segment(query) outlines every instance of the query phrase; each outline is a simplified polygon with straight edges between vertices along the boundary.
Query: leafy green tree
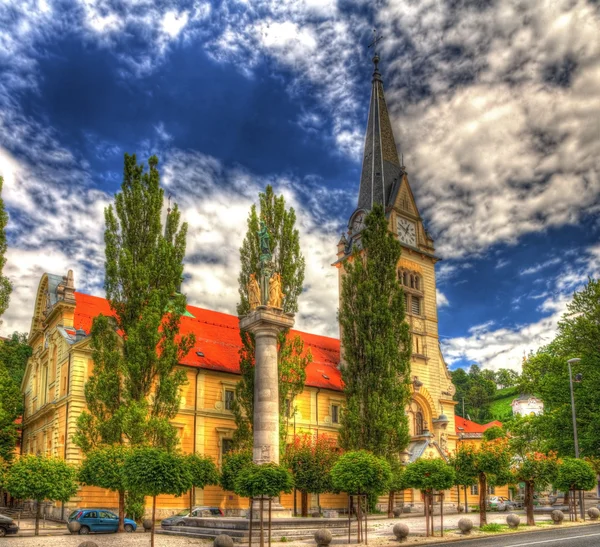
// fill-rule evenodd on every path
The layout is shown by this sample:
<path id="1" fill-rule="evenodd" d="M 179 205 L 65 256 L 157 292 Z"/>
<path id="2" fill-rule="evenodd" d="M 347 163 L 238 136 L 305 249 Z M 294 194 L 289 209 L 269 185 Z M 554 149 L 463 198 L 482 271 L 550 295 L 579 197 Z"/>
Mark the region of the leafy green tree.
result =
<path id="1" fill-rule="evenodd" d="M 236 479 L 236 491 L 243 497 L 255 498 L 262 497 L 272 498 L 278 496 L 282 493 L 290 493 L 294 487 L 294 481 L 290 472 L 284 467 L 273 463 L 261 464 L 251 463 L 240 471 Z"/>
<path id="2" fill-rule="evenodd" d="M 10 294 L 12 290 L 12 286 L 8 278 L 3 273 L 3 269 L 6 263 L 6 258 L 5 256 L 7 248 L 6 234 L 5 232 L 8 221 L 8 216 L 5 210 L 4 203 L 2 197 L 3 178 L 0 175 L 0 316 L 5 312 L 8 307 L 10 298 Z"/>
<path id="3" fill-rule="evenodd" d="M 221 487 L 226 491 L 237 493 L 236 488 L 236 481 L 241 471 L 252 464 L 252 453 L 250 449 L 240 449 L 236 450 L 233 450 L 224 455 L 222 464 L 220 482 Z"/>
<path id="4" fill-rule="evenodd" d="M 85 485 L 100 487 L 118 493 L 119 500 L 118 515 L 119 519 L 118 532 L 124 532 L 125 495 L 126 493 L 125 478 L 123 472 L 123 467 L 125 462 L 131 451 L 130 447 L 123 445 L 110 445 L 90 450 L 87 454 L 79 470 L 78 475 L 79 481 Z"/>
<path id="5" fill-rule="evenodd" d="M 456 408 L 456 413 L 462 417 L 471 419 L 477 422 L 482 423 L 490 419 L 491 415 L 490 409 L 491 403 L 497 391 L 494 372 L 487 370 L 482 371 L 479 366 L 474 364 L 470 368 L 468 373 L 459 368 L 451 373 L 453 382 L 456 388 L 456 392 L 454 398 L 459 403 Z M 463 397 L 464 399 L 464 417 L 463 414 Z"/>
<path id="6" fill-rule="evenodd" d="M 123 467 L 126 489 L 143 495 L 152 497 L 152 514 L 151 547 L 154 547 L 154 534 L 156 515 L 156 496 L 166 494 L 181 496 L 192 487 L 193 478 L 188 461 L 184 456 L 161 449 L 149 447 L 134 448 L 126 459 Z"/>
<path id="7" fill-rule="evenodd" d="M 190 454 L 186 456 L 186 463 L 189 468 L 192 480 L 192 487 L 190 496 L 190 511 L 192 508 L 192 504 L 194 497 L 195 499 L 194 492 L 195 488 L 203 489 L 207 486 L 214 485 L 218 485 L 220 481 L 219 473 L 213 459 L 207 456 L 203 456 L 198 454 Z"/>
<path id="8" fill-rule="evenodd" d="M 342 375 L 347 406 L 341 416 L 340 445 L 347 450 L 368 450 L 379 456 L 394 457 L 408 445 L 409 439 L 408 423 L 405 409 L 410 397 L 409 391 L 411 340 L 408 324 L 405 320 L 404 292 L 397 278 L 397 266 L 401 251 L 400 243 L 388 229 L 388 222 L 381 206 L 375 206 L 367 216 L 361 238 L 363 251 L 355 249 L 351 257 L 344 261 L 339 316 L 343 357 Z"/>
<path id="9" fill-rule="evenodd" d="M 496 439 L 506 437 L 506 431 L 502 427 L 498 426 L 494 426 L 484 431 L 483 435 L 483 439 L 487 441 L 492 441 Z"/>
<path id="10" fill-rule="evenodd" d="M 524 503 L 526 511 L 527 521 L 528 526 L 535 526 L 534 511 L 534 493 L 536 489 L 541 489 L 552 483 L 555 479 L 558 471 L 559 463 L 556 453 L 552 452 L 545 454 L 538 452 L 528 452 L 523 456 L 516 459 L 512 471 L 516 482 L 524 482 L 525 486 L 525 498 Z"/>
<path id="11" fill-rule="evenodd" d="M 476 467 L 476 461 L 475 448 L 472 444 L 459 443 L 456 452 L 452 454 L 449 460 L 449 464 L 453 467 L 455 474 L 455 484 L 463 488 L 465 505 L 465 513 L 468 509 L 467 492 L 467 488 L 478 483 L 478 477 Z M 460 493 L 459 495 L 459 506 L 460 504 Z"/>
<path id="12" fill-rule="evenodd" d="M 480 526 L 487 524 L 486 511 L 486 498 L 488 485 L 503 485 L 512 482 L 513 478 L 510 469 L 512 455 L 507 438 L 499 438 L 492 441 L 483 441 L 478 448 L 467 446 L 461 447 L 457 452 L 459 459 L 457 468 L 460 474 L 459 480 L 464 483 L 470 477 L 476 477 L 479 484 L 479 502 Z"/>
<path id="13" fill-rule="evenodd" d="M 432 459 L 421 458 L 406 466 L 404 477 L 405 484 L 421 491 L 424 497 L 425 507 L 425 514 L 427 519 L 426 528 L 428 536 L 430 530 L 433 535 L 433 499 L 434 491 L 443 491 L 455 484 L 456 478 L 454 468 L 443 460 L 438 458 Z"/>
<path id="14" fill-rule="evenodd" d="M 519 380 L 519 374 L 515 371 L 511 369 L 501 368 L 496 372 L 495 379 L 496 383 L 502 388 L 514 387 L 518 384 Z"/>
<path id="15" fill-rule="evenodd" d="M 519 387 L 523 392 L 534 393 L 544 401 L 544 413 L 536 422 L 541 435 L 545 438 L 548 449 L 556 450 L 561 457 L 574 455 L 574 448 L 568 368 L 567 361 L 575 356 L 581 358 L 581 362 L 572 365 L 572 370 L 574 379 L 581 373 L 581 382 L 574 381 L 574 392 L 580 452 L 582 456 L 593 456 L 600 453 L 600 430 L 596 425 L 596 418 L 600 410 L 600 394 L 596 388 L 600 383 L 600 348 L 597 342 L 600 337 L 600 281 L 590 279 L 583 289 L 575 293 L 559 324 L 556 338 L 551 343 L 534 354 L 529 355 L 524 364 Z"/>
<path id="16" fill-rule="evenodd" d="M 393 513 L 394 509 L 395 497 L 396 492 L 401 492 L 407 488 L 405 473 L 405 467 L 398 458 L 390 458 L 388 461 L 391 471 L 391 478 L 388 486 L 389 490 L 388 497 L 388 517 L 391 518 L 395 515 Z"/>
<path id="17" fill-rule="evenodd" d="M 364 450 L 343 453 L 330 471 L 333 488 L 337 491 L 360 495 L 369 494 L 379 495 L 387 490 L 392 479 L 392 473 L 390 465 L 387 460 Z"/>
<path id="18" fill-rule="evenodd" d="M 293 442 L 288 447 L 286 452 L 285 463 L 292 473 L 296 489 L 301 492 L 301 515 L 304 517 L 308 516 L 308 494 L 319 494 L 333 491 L 330 472 L 333 466 L 339 457 L 335 439 L 321 435 L 315 439 L 311 434 L 295 435 Z"/>
<path id="19" fill-rule="evenodd" d="M 23 400 L 20 387 L 25 367 L 28 359 L 31 354 L 31 349 L 27 343 L 26 335 L 14 332 L 10 339 L 0 341 L 0 457 L 8 462 L 12 460 L 18 438 L 18 426 L 16 422 L 23 412 Z"/>
<path id="20" fill-rule="evenodd" d="M 287 313 L 296 313 L 298 309 L 298 300 L 303 288 L 305 268 L 305 261 L 301 252 L 295 212 L 292 207 L 286 208 L 284 196 L 276 196 L 270 184 L 264 192 L 259 194 L 259 211 L 254 204 L 250 211 L 247 223 L 248 229 L 240 251 L 241 270 L 238 278 L 240 301 L 236 309 L 240 317 L 250 312 L 248 293 L 248 284 L 251 274 L 258 274 L 260 270 L 260 251 L 257 233 L 259 229 L 260 220 L 264 220 L 270 235 L 270 246 L 274 270 L 281 274 L 284 295 L 283 310 Z M 289 337 L 289 330 L 279 333 L 278 345 L 279 365 L 280 435 L 282 439 L 280 446 L 284 449 L 288 417 L 285 411 L 286 399 L 292 400 L 303 391 L 306 376 L 305 369 L 312 360 L 311 352 L 305 352 L 303 342 L 299 336 Z M 252 426 L 254 414 L 254 366 L 255 342 L 253 334 L 241 330 L 242 348 L 240 352 L 240 367 L 241 377 L 236 387 L 236 394 L 232 409 L 237 427 L 234 437 L 236 448 L 252 447 Z"/>
<path id="21" fill-rule="evenodd" d="M 157 167 L 158 160 L 154 155 L 148 160 L 149 170 L 138 164 L 135 156 L 126 154 L 123 181 L 120 192 L 115 195 L 115 204 L 105 209 L 105 287 L 107 297 L 115 318 L 96 317 L 93 324 L 91 346 L 93 351 L 94 371 L 86 386 L 85 392 L 88 409 L 80 415 L 75 441 L 85 452 L 101 444 L 117 444 L 127 441 L 132 445 L 148 444 L 173 449 L 176 445 L 176 429 L 168 422 L 176 416 L 180 402 L 180 390 L 186 381 L 185 371 L 175 369 L 194 344 L 194 336 L 179 336 L 179 324 L 186 305 L 186 297 L 177 291 L 182 278 L 187 224 L 180 225 L 180 213 L 177 206 L 168 214 L 164 228 L 161 219 L 164 196 Z"/>
<path id="22" fill-rule="evenodd" d="M 565 492 L 572 490 L 591 490 L 596 484 L 596 474 L 592 466 L 585 460 L 573 458 L 564 458 L 558 468 L 558 472 L 553 482 L 554 487 Z"/>
<path id="23" fill-rule="evenodd" d="M 41 514 L 41 505 L 44 500 L 66 502 L 77 492 L 76 473 L 75 468 L 69 465 L 63 460 L 56 458 L 50 458 L 41 456 L 27 455 L 19 458 L 12 464 L 6 475 L 5 488 L 14 498 L 25 500 L 35 500 L 37 504 L 37 510 L 35 524 L 35 536 L 39 535 L 39 521 Z"/>

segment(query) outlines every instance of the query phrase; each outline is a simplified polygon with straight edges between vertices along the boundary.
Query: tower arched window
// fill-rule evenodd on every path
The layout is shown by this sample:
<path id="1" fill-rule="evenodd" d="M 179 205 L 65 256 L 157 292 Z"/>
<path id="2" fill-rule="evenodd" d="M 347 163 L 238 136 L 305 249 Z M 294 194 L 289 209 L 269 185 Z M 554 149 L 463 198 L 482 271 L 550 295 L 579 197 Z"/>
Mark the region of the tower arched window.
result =
<path id="1" fill-rule="evenodd" d="M 417 411 L 415 414 L 415 425 L 414 432 L 415 430 L 415 435 L 422 435 L 424 431 L 424 422 L 423 415 L 421 411 Z"/>
<path id="2" fill-rule="evenodd" d="M 405 310 L 408 314 L 420 316 L 424 314 L 423 297 L 423 284 L 421 276 L 419 273 L 407 270 L 401 269 L 398 272 L 398 281 L 403 286 L 405 293 Z"/>

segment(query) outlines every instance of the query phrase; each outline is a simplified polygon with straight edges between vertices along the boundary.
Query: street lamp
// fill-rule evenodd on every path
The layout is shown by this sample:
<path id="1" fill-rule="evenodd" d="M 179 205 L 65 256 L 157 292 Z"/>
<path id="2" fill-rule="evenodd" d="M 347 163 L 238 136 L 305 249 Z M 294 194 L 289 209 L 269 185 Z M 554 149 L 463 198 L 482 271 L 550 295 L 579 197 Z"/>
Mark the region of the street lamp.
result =
<path id="1" fill-rule="evenodd" d="M 570 389 L 572 412 L 573 429 L 574 433 L 575 456 L 578 460 L 579 456 L 579 449 L 577 432 L 576 415 L 575 401 L 574 399 L 573 382 L 571 365 L 579 363 L 582 360 L 579 358 L 574 358 L 567 361 L 568 365 L 570 385 Z M 580 489 L 579 494 L 580 512 L 581 518 L 585 520 L 585 509 L 583 503 L 583 493 Z M 581 381 L 581 374 L 576 374 L 576 381 Z"/>

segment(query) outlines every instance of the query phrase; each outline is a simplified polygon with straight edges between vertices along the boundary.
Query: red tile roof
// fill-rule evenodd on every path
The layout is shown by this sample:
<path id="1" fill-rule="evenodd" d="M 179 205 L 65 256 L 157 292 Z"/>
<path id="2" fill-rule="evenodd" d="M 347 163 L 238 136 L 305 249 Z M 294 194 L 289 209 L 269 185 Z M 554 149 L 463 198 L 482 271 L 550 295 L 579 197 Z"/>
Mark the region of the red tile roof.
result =
<path id="1" fill-rule="evenodd" d="M 482 433 L 486 430 L 490 428 L 495 426 L 502 427 L 502 423 L 496 420 L 490 422 L 486 424 L 479 424 L 456 415 L 455 418 L 455 422 L 456 430 L 457 434 L 464 433 Z"/>
<path id="2" fill-rule="evenodd" d="M 196 344 L 184 359 L 181 364 L 200 368 L 239 374 L 239 351 L 241 347 L 238 317 L 189 305 L 187 309 L 194 317 L 183 316 L 180 325 L 181 334 L 195 333 Z M 307 367 L 306 385 L 340 391 L 342 387 L 341 375 L 338 368 L 340 349 L 339 340 L 298 331 L 292 329 L 291 336 L 300 335 L 305 345 L 305 351 L 311 350 L 313 360 Z M 100 314 L 114 315 L 106 299 L 76 292 L 76 305 L 74 321 L 74 328 L 82 329 L 89 333 L 94 317 Z M 196 352 L 200 352 L 205 356 L 199 357 Z"/>

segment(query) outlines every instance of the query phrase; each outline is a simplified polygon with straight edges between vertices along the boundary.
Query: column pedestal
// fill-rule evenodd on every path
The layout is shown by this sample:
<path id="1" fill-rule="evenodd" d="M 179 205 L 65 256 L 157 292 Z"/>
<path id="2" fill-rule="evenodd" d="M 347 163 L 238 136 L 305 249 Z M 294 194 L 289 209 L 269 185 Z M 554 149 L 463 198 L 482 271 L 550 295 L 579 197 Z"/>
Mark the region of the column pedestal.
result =
<path id="1" fill-rule="evenodd" d="M 294 318 L 292 314 L 286 314 L 281 310 L 264 306 L 259 307 L 240 319 L 240 328 L 255 334 L 254 407 L 253 440 L 253 461 L 258 464 L 271 463 L 279 464 L 279 408 L 278 335 L 282 330 L 292 328 L 294 324 Z M 291 510 L 287 510 L 282 507 L 278 499 L 273 499 L 272 504 L 272 518 L 291 517 Z M 256 515 L 261 511 L 255 501 L 252 512 Z"/>

